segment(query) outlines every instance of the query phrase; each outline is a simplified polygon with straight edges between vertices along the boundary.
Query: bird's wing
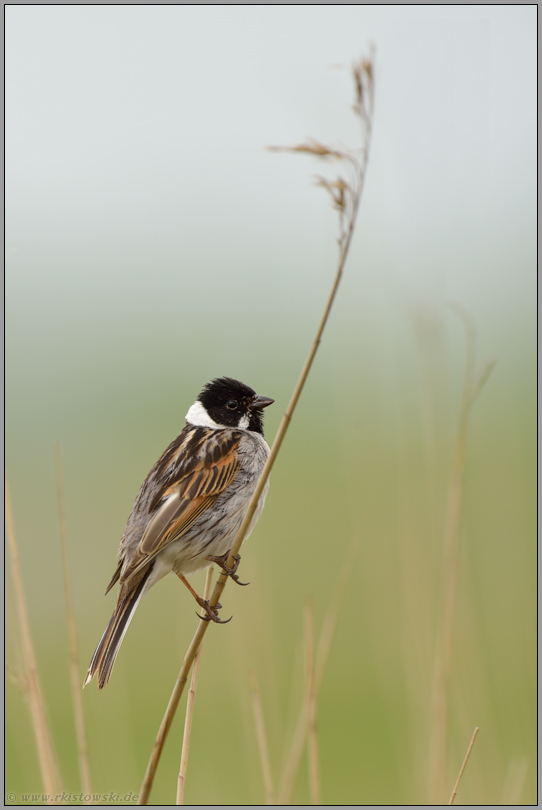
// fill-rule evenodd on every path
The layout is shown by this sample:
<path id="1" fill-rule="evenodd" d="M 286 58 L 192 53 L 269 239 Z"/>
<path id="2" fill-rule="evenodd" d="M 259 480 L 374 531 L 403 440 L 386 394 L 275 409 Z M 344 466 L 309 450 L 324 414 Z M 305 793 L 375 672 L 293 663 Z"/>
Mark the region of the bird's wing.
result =
<path id="1" fill-rule="evenodd" d="M 167 545 L 183 536 L 200 516 L 213 504 L 219 494 L 223 492 L 232 482 L 237 474 L 240 465 L 236 453 L 242 434 L 236 431 L 213 431 L 212 440 L 201 447 L 205 450 L 195 462 L 194 457 L 183 463 L 182 456 L 173 477 L 169 477 L 152 501 L 149 510 L 152 515 L 129 565 L 125 568 L 120 577 L 121 584 L 125 583 L 160 553 Z"/>

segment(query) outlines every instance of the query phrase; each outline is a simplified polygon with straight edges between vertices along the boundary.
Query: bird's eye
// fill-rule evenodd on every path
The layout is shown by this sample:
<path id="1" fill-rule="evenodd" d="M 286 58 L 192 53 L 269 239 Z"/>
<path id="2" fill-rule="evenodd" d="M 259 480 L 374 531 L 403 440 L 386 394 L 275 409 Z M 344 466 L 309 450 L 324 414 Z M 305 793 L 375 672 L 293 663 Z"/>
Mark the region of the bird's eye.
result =
<path id="1" fill-rule="evenodd" d="M 238 404 L 236 400 L 232 399 L 226 403 L 226 408 L 231 410 L 235 410 L 236 409 Z"/>

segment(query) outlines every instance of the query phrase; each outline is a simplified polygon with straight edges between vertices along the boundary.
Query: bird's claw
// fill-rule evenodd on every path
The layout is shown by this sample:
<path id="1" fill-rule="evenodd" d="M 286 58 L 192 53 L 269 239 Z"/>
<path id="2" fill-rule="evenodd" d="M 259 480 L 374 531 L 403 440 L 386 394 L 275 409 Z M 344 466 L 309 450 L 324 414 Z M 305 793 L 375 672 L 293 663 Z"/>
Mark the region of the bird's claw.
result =
<path id="1" fill-rule="evenodd" d="M 196 614 L 201 620 L 206 621 L 212 621 L 216 623 L 224 624 L 229 622 L 233 617 L 227 620 L 220 619 L 218 615 L 218 610 L 223 606 L 218 602 L 215 606 L 211 606 L 208 600 L 202 599 L 201 602 L 201 606 L 207 613 L 207 615 L 201 615 L 196 612 Z"/>
<path id="2" fill-rule="evenodd" d="M 234 565 L 230 567 L 226 564 L 230 553 L 230 550 L 223 555 L 218 556 L 210 555 L 206 559 L 217 564 L 222 569 L 223 573 L 230 577 L 237 584 L 243 586 L 249 585 L 250 583 L 245 583 L 241 582 L 236 574 L 237 569 L 241 560 L 241 556 L 238 554 L 233 557 L 234 561 Z"/>

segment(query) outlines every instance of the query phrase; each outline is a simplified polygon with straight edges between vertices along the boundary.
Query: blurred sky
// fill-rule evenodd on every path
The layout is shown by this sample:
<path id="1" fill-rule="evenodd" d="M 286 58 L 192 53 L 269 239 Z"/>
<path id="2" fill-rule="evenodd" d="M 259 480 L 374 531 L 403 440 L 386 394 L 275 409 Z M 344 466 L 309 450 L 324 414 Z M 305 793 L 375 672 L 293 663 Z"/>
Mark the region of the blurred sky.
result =
<path id="1" fill-rule="evenodd" d="M 143 395 L 179 398 L 184 378 L 191 397 L 209 377 L 224 373 L 242 377 L 265 394 L 282 379 L 289 390 L 309 342 L 333 273 L 336 221 L 325 193 L 313 187 L 312 178 L 324 168 L 308 157 L 269 153 L 265 145 L 297 143 L 309 136 L 335 144 L 356 144 L 356 120 L 349 110 L 353 87 L 346 68 L 374 42 L 376 49 L 376 110 L 370 166 L 341 306 L 358 301 L 359 318 L 369 317 L 381 292 L 423 309 L 451 297 L 460 299 L 477 321 L 483 352 L 514 364 L 534 338 L 536 286 L 536 6 L 375 6 L 11 5 L 6 8 L 6 181 L 8 426 L 18 454 L 22 442 L 47 434 L 48 443 L 61 436 L 73 414 L 94 413 L 103 396 L 126 404 Z M 265 359 L 282 349 L 285 366 L 271 371 Z M 296 344 L 295 357 L 283 350 Z"/>

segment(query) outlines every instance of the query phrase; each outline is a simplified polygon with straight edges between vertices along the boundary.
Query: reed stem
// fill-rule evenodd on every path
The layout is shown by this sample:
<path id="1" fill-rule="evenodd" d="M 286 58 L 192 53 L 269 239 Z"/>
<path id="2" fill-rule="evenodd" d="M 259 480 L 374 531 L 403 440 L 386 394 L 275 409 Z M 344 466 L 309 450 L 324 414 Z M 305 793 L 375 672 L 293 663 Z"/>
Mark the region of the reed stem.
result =
<path id="1" fill-rule="evenodd" d="M 190 687 L 188 692 L 185 719 L 180 766 L 178 780 L 176 802 L 177 805 L 184 805 L 184 799 L 190 742 L 191 733 L 197 685 L 202 649 L 201 644 L 195 656 Z M 210 566 L 207 570 L 203 596 L 204 600 L 209 598 L 214 570 L 214 566 Z"/>
<path id="2" fill-rule="evenodd" d="M 8 544 L 10 549 L 15 595 L 21 633 L 21 638 L 26 671 L 25 685 L 29 699 L 32 721 L 45 793 L 47 794 L 47 804 L 53 805 L 57 803 L 56 798 L 60 787 L 51 740 L 37 667 L 22 579 L 20 563 L 14 527 L 13 514 L 7 476 L 5 482 L 5 515 Z"/>
<path id="3" fill-rule="evenodd" d="M 74 711 L 79 768 L 82 790 L 85 795 L 92 795 L 90 768 L 80 680 L 77 639 L 70 571 L 67 534 L 66 514 L 63 479 L 61 451 L 59 443 L 56 447 L 56 470 L 60 536 L 66 608 L 69 642 L 69 659 L 70 681 Z"/>
<path id="4" fill-rule="evenodd" d="M 262 493 L 293 417 L 294 412 L 315 358 L 333 304 L 337 293 L 350 248 L 366 173 L 372 127 L 373 103 L 373 62 L 369 58 L 354 65 L 353 71 L 356 87 L 354 110 L 359 117 L 361 125 L 362 151 L 360 160 L 350 152 L 338 152 L 313 142 L 299 147 L 285 147 L 286 151 L 307 152 L 323 159 L 331 157 L 345 160 L 354 174 L 350 185 L 340 178 L 336 183 L 322 183 L 331 194 L 340 216 L 339 255 L 336 271 L 318 328 L 288 406 L 281 421 L 267 460 L 231 549 L 227 564 L 231 568 L 249 529 Z M 163 748 L 195 655 L 210 623 L 201 619 L 188 649 L 156 739 L 141 789 L 138 804 L 143 805 L 147 803 Z M 229 576 L 222 572 L 218 579 L 209 602 L 212 607 L 217 606 Z"/>

